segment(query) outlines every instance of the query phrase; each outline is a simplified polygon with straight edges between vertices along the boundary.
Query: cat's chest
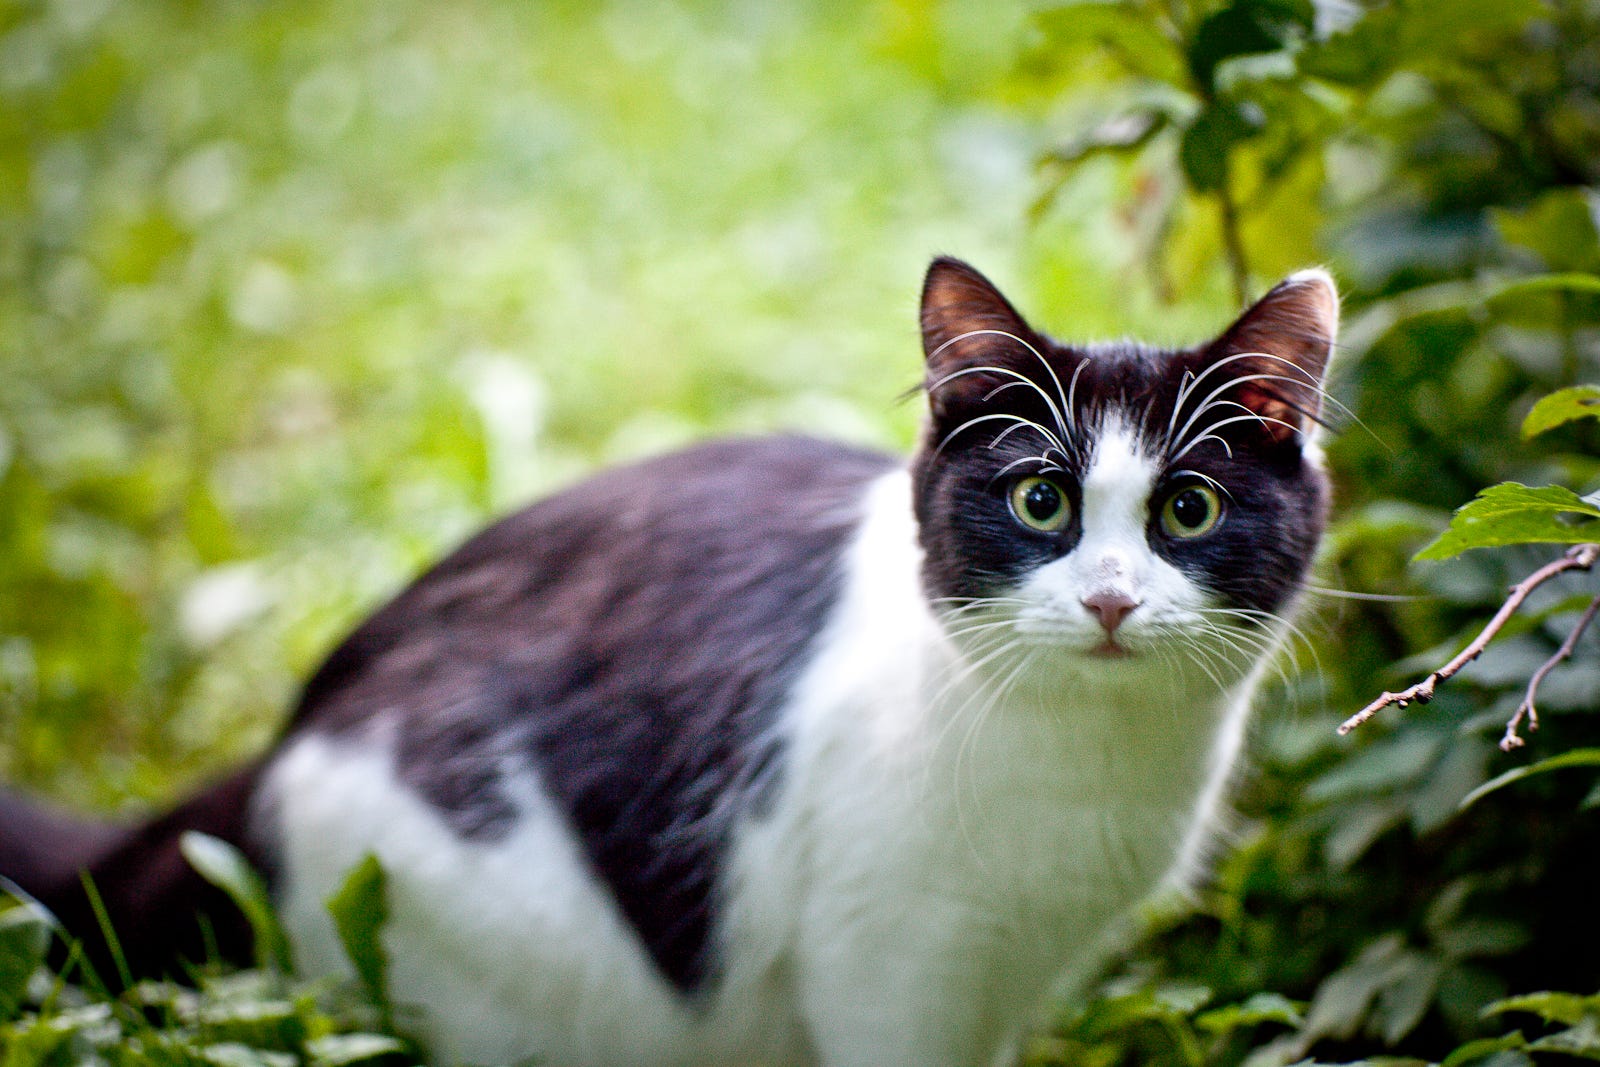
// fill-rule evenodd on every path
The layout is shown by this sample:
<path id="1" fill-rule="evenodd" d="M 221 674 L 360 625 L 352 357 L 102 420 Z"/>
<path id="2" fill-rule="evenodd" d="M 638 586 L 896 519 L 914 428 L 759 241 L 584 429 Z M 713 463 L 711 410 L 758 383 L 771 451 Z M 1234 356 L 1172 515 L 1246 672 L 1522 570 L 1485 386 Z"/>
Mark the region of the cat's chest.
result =
<path id="1" fill-rule="evenodd" d="M 785 832 L 830 855 L 831 877 L 928 889 L 1001 907 L 1049 908 L 1052 901 L 1108 901 L 1114 907 L 1147 891 L 1171 867 L 1197 823 L 1206 820 L 1219 739 L 1240 716 L 1234 700 L 1198 671 L 1175 670 L 1170 660 L 1135 656 L 1108 668 L 1037 646 L 960 646 L 922 593 L 909 523 L 893 507 L 869 507 L 839 606 L 782 715 L 788 764 L 777 823 L 788 823 Z M 891 495 L 897 487 L 887 480 L 879 490 Z"/>
<path id="2" fill-rule="evenodd" d="M 774 807 L 742 832 L 727 883 L 735 889 L 724 930 L 735 956 L 766 957 L 749 946 L 767 944 L 794 969 L 799 985 L 825 1001 L 834 983 L 846 992 L 828 1009 L 851 1021 L 861 1013 L 848 989 L 894 988 L 897 996 L 871 1008 L 882 1028 L 915 1027 L 920 1013 L 942 1011 L 948 1048 L 983 1047 L 1026 1021 L 1042 989 L 1065 968 L 1090 957 L 1113 924 L 1175 869 L 1206 819 L 1211 759 L 1205 737 L 1150 744 L 1151 730 L 1122 739 L 1129 715 L 1171 710 L 1114 706 L 1063 691 L 1054 707 L 1040 707 L 1036 693 L 998 692 L 988 681 L 953 685 L 939 646 L 914 647 L 915 627 L 906 619 L 896 641 L 876 645 L 874 658 L 852 656 L 846 643 L 819 656 L 816 673 L 801 683 L 791 722 L 785 780 Z M 790 931 L 779 945 L 765 939 L 780 928 Z"/>
<path id="3" fill-rule="evenodd" d="M 996 693 L 982 684 L 956 688 L 939 675 L 893 697 L 887 684 L 864 686 L 859 708 L 840 707 L 831 725 L 814 724 L 810 736 L 795 739 L 793 817 L 825 837 L 814 846 L 833 857 L 824 865 L 835 879 L 844 879 L 855 862 L 862 886 L 901 886 L 1043 920 L 1052 911 L 1115 910 L 1145 894 L 1168 872 L 1197 823 L 1209 817 L 1203 806 L 1210 772 L 1210 736 L 1139 736 L 1129 720 L 1170 715 L 1170 709 L 1058 693 L 1053 704 L 1042 704 L 1036 694 Z M 865 706 L 886 699 L 915 704 L 913 709 Z M 870 731 L 851 728 L 862 720 L 878 724 Z M 885 722 L 903 716 L 899 729 Z"/>

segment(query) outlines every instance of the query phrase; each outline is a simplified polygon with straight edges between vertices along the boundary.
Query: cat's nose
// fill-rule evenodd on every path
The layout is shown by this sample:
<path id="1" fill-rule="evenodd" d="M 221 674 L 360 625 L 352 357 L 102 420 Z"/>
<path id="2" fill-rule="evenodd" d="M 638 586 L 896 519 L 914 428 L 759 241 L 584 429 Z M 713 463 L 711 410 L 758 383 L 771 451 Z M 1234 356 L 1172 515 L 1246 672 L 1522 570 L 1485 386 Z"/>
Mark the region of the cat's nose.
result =
<path id="1" fill-rule="evenodd" d="M 1081 601 L 1089 612 L 1097 617 L 1108 636 L 1113 635 L 1127 617 L 1140 603 L 1121 591 L 1106 589 L 1094 592 Z"/>

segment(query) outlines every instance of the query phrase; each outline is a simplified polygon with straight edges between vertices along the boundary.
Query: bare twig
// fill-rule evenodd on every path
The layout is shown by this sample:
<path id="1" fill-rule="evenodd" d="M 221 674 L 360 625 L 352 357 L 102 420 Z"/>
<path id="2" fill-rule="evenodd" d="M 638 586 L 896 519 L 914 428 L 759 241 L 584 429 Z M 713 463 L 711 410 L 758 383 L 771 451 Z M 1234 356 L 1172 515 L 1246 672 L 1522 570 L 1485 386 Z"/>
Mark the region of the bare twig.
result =
<path id="1" fill-rule="evenodd" d="M 1590 543 L 1573 546 L 1557 559 L 1545 564 L 1512 587 L 1504 603 L 1479 634 L 1453 659 L 1418 683 L 1400 692 L 1385 692 L 1377 699 L 1343 722 L 1338 729 L 1340 735 L 1346 734 L 1367 721 L 1384 708 L 1393 705 L 1403 708 L 1413 701 L 1424 704 L 1432 699 L 1437 684 L 1450 678 L 1479 656 L 1529 595 L 1538 587 L 1557 575 L 1570 570 L 1589 570 L 1600 556 L 1600 544 Z M 1515 717 L 1508 726 L 1508 733 L 1517 721 Z M 1587 625 L 1587 618 L 1580 627 Z"/>
<path id="2" fill-rule="evenodd" d="M 1225 167 L 1220 185 L 1217 191 L 1224 248 L 1237 303 L 1242 307 L 1248 303 L 1250 288 L 1249 278 L 1250 274 L 1242 239 L 1237 207 L 1229 182 L 1230 175 Z"/>
<path id="3" fill-rule="evenodd" d="M 1535 702 L 1537 691 L 1545 678 L 1558 664 L 1571 656 L 1578 641 L 1600 610 L 1600 595 L 1592 600 L 1559 648 L 1531 677 L 1523 699 L 1509 723 L 1498 746 L 1505 752 L 1522 746 L 1524 742 L 1517 732 L 1518 725 L 1526 718 L 1529 732 L 1538 730 L 1538 718 Z"/>

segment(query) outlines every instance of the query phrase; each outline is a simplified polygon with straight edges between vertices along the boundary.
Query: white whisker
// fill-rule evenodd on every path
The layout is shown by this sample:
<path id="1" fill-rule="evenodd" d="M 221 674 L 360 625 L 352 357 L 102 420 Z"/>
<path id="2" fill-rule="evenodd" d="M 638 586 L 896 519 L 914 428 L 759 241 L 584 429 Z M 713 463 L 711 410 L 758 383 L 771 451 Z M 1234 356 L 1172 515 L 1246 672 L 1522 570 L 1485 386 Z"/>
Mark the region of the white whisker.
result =
<path id="1" fill-rule="evenodd" d="M 1201 402 L 1179 431 L 1176 439 L 1170 440 L 1169 448 L 1175 448 L 1181 444 L 1199 418 L 1215 406 L 1231 406 L 1254 412 L 1249 408 L 1240 402 L 1218 400 L 1223 393 L 1252 381 L 1265 380 L 1289 380 L 1280 375 L 1264 373 L 1258 373 L 1232 378 L 1212 390 Z"/>
<path id="2" fill-rule="evenodd" d="M 942 378 L 929 387 L 930 394 L 953 380 L 974 373 L 986 373 L 997 374 L 1015 379 L 1017 384 L 1022 384 L 1032 387 L 1051 411 L 1059 428 L 1064 436 L 1068 434 L 1067 423 L 1061 409 L 1045 390 L 1030 378 L 1013 369 L 992 365 L 985 365 L 980 367 L 964 368 Z M 1010 339 L 1022 345 L 1042 363 L 1056 383 L 1059 392 L 1059 382 L 1048 362 L 1031 344 L 1009 332 L 997 330 L 975 330 L 960 335 L 944 343 L 929 356 L 930 362 L 949 345 L 974 336 L 993 335 Z"/>
<path id="3" fill-rule="evenodd" d="M 1296 434 L 1301 432 L 1300 428 L 1283 420 L 1268 416 L 1252 413 L 1248 415 L 1235 416 L 1221 420 L 1208 426 L 1206 433 L 1189 444 L 1171 458 L 1170 462 L 1178 461 L 1198 444 L 1207 439 L 1222 440 L 1215 436 L 1215 431 L 1229 424 L 1245 421 L 1257 421 L 1263 424 L 1272 423 L 1282 426 Z"/>
<path id="4" fill-rule="evenodd" d="M 1058 438 L 1047 429 L 1036 422 L 1008 413 L 992 413 L 969 419 L 948 433 L 935 450 L 931 458 L 936 459 L 953 438 L 971 428 L 982 423 L 1003 420 L 1021 424 L 1037 431 L 1058 451 L 1066 454 L 1066 448 Z"/>
<path id="5" fill-rule="evenodd" d="M 1404 603 L 1436 599 L 1438 598 L 1433 596 L 1410 594 L 1390 594 L 1363 592 L 1325 587 L 1308 583 L 1303 588 L 1308 594 L 1325 597 L 1361 601 L 1387 603 Z"/>
<path id="6" fill-rule="evenodd" d="M 1078 427 L 1075 420 L 1076 402 L 1076 392 L 1080 377 L 1089 364 L 1089 360 L 1085 358 L 1079 363 L 1070 380 L 1066 401 L 1066 408 L 1072 421 L 1072 426 L 1075 431 Z"/>
<path id="7" fill-rule="evenodd" d="M 1065 473 L 1065 468 L 1057 464 L 1050 462 L 1047 454 L 1043 456 L 1026 456 L 1006 464 L 995 476 L 996 481 L 1016 467 L 1028 463 L 1036 463 L 1040 465 L 1039 470 L 1035 473 Z"/>

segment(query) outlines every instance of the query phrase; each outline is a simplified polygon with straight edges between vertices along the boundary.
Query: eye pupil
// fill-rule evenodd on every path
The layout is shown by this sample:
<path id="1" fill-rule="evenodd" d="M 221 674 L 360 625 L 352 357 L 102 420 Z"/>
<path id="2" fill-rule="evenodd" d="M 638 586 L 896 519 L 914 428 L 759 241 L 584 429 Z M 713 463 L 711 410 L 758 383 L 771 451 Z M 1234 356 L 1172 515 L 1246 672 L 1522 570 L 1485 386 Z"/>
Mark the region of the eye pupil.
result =
<path id="1" fill-rule="evenodd" d="M 1170 537 L 1187 539 L 1200 537 L 1210 532 L 1222 518 L 1221 502 L 1215 490 L 1203 485 L 1192 485 L 1179 489 L 1166 499 L 1159 516 L 1159 528 Z"/>
<path id="2" fill-rule="evenodd" d="M 1015 518 L 1026 527 L 1040 533 L 1057 534 L 1066 527 L 1071 517 L 1070 504 L 1060 487 L 1048 478 L 1033 476 L 1016 482 L 1010 492 L 1010 508 Z"/>
<path id="3" fill-rule="evenodd" d="M 1040 523 L 1049 522 L 1061 508 L 1061 497 L 1055 487 L 1048 482 L 1040 481 L 1029 488 L 1024 497 L 1024 507 L 1030 517 Z"/>
<path id="4" fill-rule="evenodd" d="M 1209 503 L 1203 494 L 1193 488 L 1178 493 L 1171 503 L 1173 518 L 1185 528 L 1194 529 L 1204 524 L 1209 516 Z"/>

